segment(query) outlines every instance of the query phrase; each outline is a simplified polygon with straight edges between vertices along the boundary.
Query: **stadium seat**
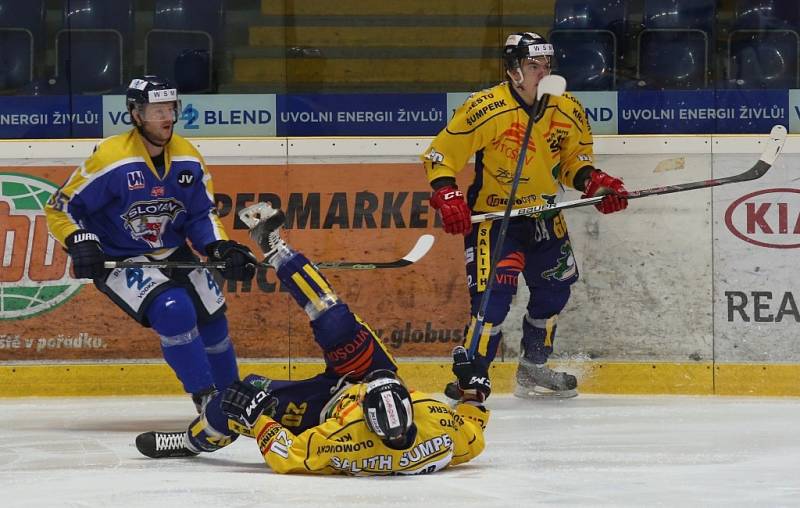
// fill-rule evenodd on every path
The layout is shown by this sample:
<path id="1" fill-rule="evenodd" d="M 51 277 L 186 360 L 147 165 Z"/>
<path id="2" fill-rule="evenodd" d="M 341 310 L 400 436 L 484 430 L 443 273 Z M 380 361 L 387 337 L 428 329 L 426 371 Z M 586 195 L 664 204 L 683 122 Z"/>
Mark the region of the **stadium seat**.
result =
<path id="1" fill-rule="evenodd" d="M 123 43 L 121 36 L 116 30 L 108 29 L 78 29 L 60 31 L 56 38 L 57 70 L 57 78 L 66 79 L 70 85 L 72 93 L 107 93 L 123 83 L 123 55 L 122 51 Z"/>
<path id="2" fill-rule="evenodd" d="M 645 0 L 643 12 L 643 29 L 638 38 L 637 80 L 640 87 L 651 89 L 692 89 L 705 88 L 708 84 L 710 43 L 713 39 L 713 30 L 715 14 L 715 0 Z"/>
<path id="3" fill-rule="evenodd" d="M 213 87 L 213 70 L 215 53 L 220 44 L 224 16 L 222 0 L 206 0 L 202 2 L 183 0 L 156 0 L 155 5 L 153 29 L 146 34 L 145 41 L 146 73 L 159 75 L 174 80 L 180 91 L 185 93 L 210 91 Z"/>
<path id="4" fill-rule="evenodd" d="M 63 28 L 57 32 L 55 45 L 56 55 L 56 75 L 59 80 L 67 79 L 73 93 L 97 93 L 108 92 L 121 86 L 124 78 L 124 69 L 127 65 L 126 50 L 130 46 L 133 32 L 133 0 L 71 0 L 65 3 L 63 11 Z"/>
<path id="5" fill-rule="evenodd" d="M 8 92 L 18 90 L 33 80 L 33 66 L 34 44 L 31 32 L 22 28 L 0 28 L 0 92 Z"/>
<path id="6" fill-rule="evenodd" d="M 12 0 L 0 0 L 0 93 L 12 93 L 22 88 L 34 79 L 34 62 L 38 55 L 43 55 L 43 48 L 45 9 L 44 0 L 30 0 L 26 1 Z"/>
<path id="7" fill-rule="evenodd" d="M 570 90 L 611 90 L 615 88 L 616 81 L 617 57 L 620 51 L 620 45 L 626 20 L 626 11 L 625 2 L 621 0 L 557 0 L 554 12 L 554 28 L 550 31 L 549 38 L 555 49 L 555 64 L 558 73 L 566 77 Z"/>
<path id="8" fill-rule="evenodd" d="M 735 5 L 734 25 L 735 29 L 788 29 L 797 30 L 800 23 L 800 9 L 797 2 L 789 0 L 739 0 Z"/>
<path id="9" fill-rule="evenodd" d="M 728 86 L 732 88 L 755 89 L 772 89 L 797 88 L 800 83 L 800 67 L 797 62 L 800 55 L 800 36 L 798 32 L 800 9 L 795 2 L 772 0 L 741 0 L 736 4 L 734 23 L 734 29 L 730 32 L 728 40 Z"/>

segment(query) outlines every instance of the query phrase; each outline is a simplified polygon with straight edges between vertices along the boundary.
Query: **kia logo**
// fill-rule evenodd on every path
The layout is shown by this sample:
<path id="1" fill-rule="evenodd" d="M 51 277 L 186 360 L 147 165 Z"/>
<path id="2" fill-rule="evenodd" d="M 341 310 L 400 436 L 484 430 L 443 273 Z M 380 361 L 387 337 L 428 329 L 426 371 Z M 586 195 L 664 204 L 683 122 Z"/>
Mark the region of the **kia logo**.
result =
<path id="1" fill-rule="evenodd" d="M 788 188 L 777 188 L 757 191 L 743 196 L 732 203 L 725 212 L 725 223 L 730 231 L 739 238 L 749 243 L 763 247 L 783 249 L 800 248 L 800 189 Z"/>

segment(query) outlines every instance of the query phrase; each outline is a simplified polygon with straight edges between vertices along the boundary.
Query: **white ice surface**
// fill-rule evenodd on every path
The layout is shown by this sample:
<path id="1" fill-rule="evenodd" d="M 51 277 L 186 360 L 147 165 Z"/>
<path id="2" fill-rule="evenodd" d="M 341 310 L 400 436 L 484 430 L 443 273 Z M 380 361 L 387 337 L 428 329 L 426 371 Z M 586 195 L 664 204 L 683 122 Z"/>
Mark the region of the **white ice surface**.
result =
<path id="1" fill-rule="evenodd" d="M 274 506 L 284 508 L 319 507 L 522 507 L 548 505 L 593 506 L 800 506 L 800 399 L 773 399 L 646 396 L 583 396 L 567 401 L 526 401 L 500 396 L 489 399 L 493 410 L 485 452 L 471 463 L 424 477 L 363 478 L 277 475 L 267 470 L 253 441 L 243 438 L 224 450 L 198 458 L 153 460 L 140 456 L 132 443 L 140 431 L 180 429 L 192 417 L 193 407 L 187 398 L 151 397 L 0 399 L 0 507 L 231 507 Z"/>

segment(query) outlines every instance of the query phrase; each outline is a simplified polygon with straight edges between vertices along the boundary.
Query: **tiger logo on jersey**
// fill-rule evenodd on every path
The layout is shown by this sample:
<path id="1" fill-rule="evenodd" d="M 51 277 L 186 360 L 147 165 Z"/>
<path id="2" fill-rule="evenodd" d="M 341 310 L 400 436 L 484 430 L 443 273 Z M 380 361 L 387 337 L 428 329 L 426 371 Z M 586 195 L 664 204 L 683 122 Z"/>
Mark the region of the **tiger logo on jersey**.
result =
<path id="1" fill-rule="evenodd" d="M 175 198 L 167 198 L 145 201 L 138 201 L 132 204 L 125 213 L 120 216 L 124 222 L 124 226 L 134 240 L 143 241 L 151 248 L 159 248 L 163 247 L 162 235 L 170 222 L 174 222 L 179 214 L 186 212 L 184 205 Z"/>

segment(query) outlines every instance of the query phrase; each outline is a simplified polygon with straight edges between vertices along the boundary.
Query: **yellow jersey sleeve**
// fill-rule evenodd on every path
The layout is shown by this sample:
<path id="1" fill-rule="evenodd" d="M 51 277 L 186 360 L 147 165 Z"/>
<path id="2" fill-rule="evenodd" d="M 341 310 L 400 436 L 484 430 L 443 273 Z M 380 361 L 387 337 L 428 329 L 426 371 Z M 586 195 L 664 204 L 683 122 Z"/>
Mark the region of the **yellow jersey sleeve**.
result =
<path id="1" fill-rule="evenodd" d="M 585 111 L 579 100 L 569 93 L 566 93 L 556 100 L 556 104 L 551 123 L 551 129 L 548 135 L 548 142 L 557 144 L 560 148 L 560 169 L 557 179 L 565 186 L 575 188 L 575 178 L 581 168 L 594 164 L 593 141 L 591 130 Z"/>
<path id="2" fill-rule="evenodd" d="M 454 420 L 457 426 L 456 432 L 453 435 L 454 449 L 452 465 L 457 465 L 471 460 L 479 455 L 485 447 L 484 432 L 490 414 L 489 410 L 466 403 L 459 403 L 454 410 Z"/>
<path id="3" fill-rule="evenodd" d="M 497 122 L 492 120 L 499 116 L 511 114 L 520 107 L 498 88 L 498 87 L 472 94 L 455 112 L 447 127 L 436 136 L 429 147 L 421 156 L 426 173 L 429 182 L 441 177 L 453 177 L 460 172 L 475 153 L 490 144 L 497 135 Z"/>

